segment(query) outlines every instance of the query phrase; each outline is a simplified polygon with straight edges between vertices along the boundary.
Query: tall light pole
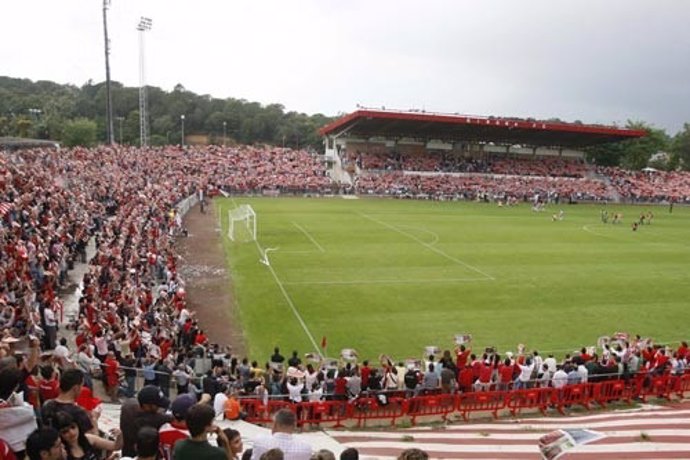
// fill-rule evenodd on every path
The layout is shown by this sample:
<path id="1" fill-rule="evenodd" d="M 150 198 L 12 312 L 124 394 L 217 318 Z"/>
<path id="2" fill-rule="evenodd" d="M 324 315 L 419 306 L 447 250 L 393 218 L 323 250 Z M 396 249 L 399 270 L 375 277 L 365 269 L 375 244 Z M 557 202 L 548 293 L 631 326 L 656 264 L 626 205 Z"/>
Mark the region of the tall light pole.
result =
<path id="1" fill-rule="evenodd" d="M 223 145 L 225 148 L 226 144 L 226 132 L 227 122 L 225 121 L 223 121 Z"/>
<path id="2" fill-rule="evenodd" d="M 111 146 L 114 142 L 113 121 L 111 88 L 110 69 L 109 59 L 110 49 L 110 42 L 108 37 L 107 20 L 107 11 L 110 5 L 110 0 L 103 0 L 103 18 L 104 40 L 105 55 L 106 85 L 106 130 L 107 138 L 106 143 Z"/>
<path id="3" fill-rule="evenodd" d="M 183 148 L 185 145 L 185 138 L 184 129 L 185 115 L 183 114 L 180 115 L 181 125 L 181 144 Z"/>
<path id="4" fill-rule="evenodd" d="M 152 19 L 145 17 L 141 17 L 137 29 L 139 32 L 139 78 L 140 82 L 139 93 L 140 136 L 140 145 L 143 147 L 148 145 L 148 115 L 147 96 L 145 72 L 144 39 L 144 33 L 152 28 Z"/>

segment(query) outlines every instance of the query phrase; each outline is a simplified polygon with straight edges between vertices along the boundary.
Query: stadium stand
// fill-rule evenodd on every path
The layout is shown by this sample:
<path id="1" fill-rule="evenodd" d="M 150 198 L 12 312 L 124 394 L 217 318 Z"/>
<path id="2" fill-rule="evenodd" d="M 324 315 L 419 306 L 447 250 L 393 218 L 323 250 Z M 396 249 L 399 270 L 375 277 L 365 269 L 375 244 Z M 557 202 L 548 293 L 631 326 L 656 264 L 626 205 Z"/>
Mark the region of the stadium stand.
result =
<path id="1" fill-rule="evenodd" d="M 628 171 L 618 168 L 600 168 L 599 172 L 608 178 L 615 189 L 624 199 L 634 202 L 690 202 L 690 176 L 687 172 L 647 171 Z"/>
<path id="2" fill-rule="evenodd" d="M 261 365 L 263 358 L 234 356 L 221 345 L 211 345 L 185 300 L 184 281 L 179 278 L 174 240 L 184 232 L 178 206 L 201 191 L 209 193 L 218 188 L 240 193 L 279 190 L 289 193 L 331 193 L 339 186 L 331 181 L 322 162 L 307 152 L 265 147 L 130 148 L 104 148 L 63 150 L 35 149 L 0 156 L 0 239 L 3 248 L 0 257 L 0 358 L 11 357 L 18 341 L 28 341 L 29 357 L 18 362 L 24 380 L 10 390 L 23 388 L 26 400 L 39 413 L 45 402 L 56 398 L 54 369 L 62 371 L 74 367 L 81 370 L 90 389 L 101 379 L 114 402 L 120 394 L 135 396 L 141 381 L 159 386 L 164 395 L 188 393 L 196 400 L 203 392 L 222 403 L 225 393 L 240 395 L 241 414 L 249 421 L 267 423 L 272 413 L 285 408 L 295 412 L 299 426 L 354 423 L 362 425 L 373 419 L 394 422 L 403 416 L 447 418 L 453 412 L 469 419 L 473 414 L 531 410 L 567 412 L 571 406 L 606 406 L 613 401 L 684 396 L 690 389 L 687 342 L 675 347 L 618 334 L 594 351 L 586 350 L 563 357 L 542 359 L 537 353 L 471 355 L 468 350 L 446 351 L 435 367 L 406 368 L 386 360 L 374 368 L 350 362 L 337 366 L 303 365 L 300 358 L 270 360 L 285 365 Z M 502 160 L 487 166 L 510 172 L 513 166 L 526 175 L 502 174 L 461 176 L 409 175 L 402 170 L 361 174 L 357 190 L 387 195 L 406 194 L 461 195 L 468 200 L 480 197 L 531 199 L 534 194 L 596 200 L 608 197 L 605 183 L 581 176 L 583 165 L 555 160 L 539 166 L 533 161 Z M 623 195 L 639 199 L 669 199 L 688 200 L 688 173 L 635 173 L 614 169 L 600 169 Z M 74 263 L 88 263 L 78 317 L 74 318 L 76 350 L 57 340 L 56 326 L 68 326 L 58 294 Z M 421 168 L 430 167 L 433 159 L 421 157 L 417 162 L 396 161 Z M 54 351 L 37 369 L 39 349 Z M 80 403 L 85 410 L 93 410 L 94 398 L 87 396 Z M 96 253 L 88 260 L 86 247 L 93 240 Z M 0 373 L 12 366 L 1 360 Z M 9 433 L 0 426 L 0 440 Z M 387 164 L 386 157 L 379 157 L 379 164 Z"/>

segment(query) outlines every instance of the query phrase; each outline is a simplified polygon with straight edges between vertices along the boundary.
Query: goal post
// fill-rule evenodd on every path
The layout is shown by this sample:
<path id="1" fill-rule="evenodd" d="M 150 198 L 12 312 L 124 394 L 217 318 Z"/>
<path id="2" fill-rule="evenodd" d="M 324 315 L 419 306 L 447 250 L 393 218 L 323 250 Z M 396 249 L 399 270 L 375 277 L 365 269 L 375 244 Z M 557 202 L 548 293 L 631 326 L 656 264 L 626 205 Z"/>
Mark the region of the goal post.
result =
<path id="1" fill-rule="evenodd" d="M 244 204 L 229 211 L 229 216 L 228 237 L 233 241 L 238 241 L 242 242 L 247 241 L 252 241 L 256 240 L 257 228 L 256 213 L 250 205 Z"/>

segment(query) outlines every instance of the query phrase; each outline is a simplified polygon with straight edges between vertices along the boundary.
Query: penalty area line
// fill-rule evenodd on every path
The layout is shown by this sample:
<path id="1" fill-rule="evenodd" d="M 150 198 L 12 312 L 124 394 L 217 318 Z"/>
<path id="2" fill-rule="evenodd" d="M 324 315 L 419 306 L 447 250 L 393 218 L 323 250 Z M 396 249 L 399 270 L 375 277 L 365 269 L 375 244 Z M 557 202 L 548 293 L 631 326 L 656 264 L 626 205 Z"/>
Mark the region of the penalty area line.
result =
<path id="1" fill-rule="evenodd" d="M 590 229 L 588 225 L 582 225 L 582 230 L 596 236 L 598 236 L 615 240 L 619 239 L 613 236 L 600 233 L 591 229 Z"/>
<path id="2" fill-rule="evenodd" d="M 314 350 L 319 350 L 319 347 L 300 314 L 291 298 L 284 287 L 283 283 L 277 275 L 270 263 L 263 264 L 268 268 L 280 290 L 288 304 L 293 314 L 298 321 L 310 341 L 314 348 Z M 254 240 L 257 248 L 260 254 L 264 255 L 266 253 L 259 244 L 258 240 Z"/>
<path id="3" fill-rule="evenodd" d="M 318 249 L 321 253 L 325 253 L 326 252 L 324 248 L 318 243 L 308 231 L 301 226 L 295 222 L 293 220 L 292 224 L 302 232 Z"/>
<path id="4" fill-rule="evenodd" d="M 282 294 L 286 300 L 293 314 L 304 331 L 313 347 L 314 350 L 319 350 L 319 347 L 300 314 L 297 310 L 295 305 L 270 263 L 265 263 L 265 264 L 271 273 Z M 261 246 L 256 238 L 254 242 L 262 258 L 261 260 L 267 259 L 265 250 Z M 237 204 L 234 197 L 230 199 L 236 208 Z"/>
<path id="5" fill-rule="evenodd" d="M 428 249 L 449 260 L 474 271 L 482 275 L 491 281 L 495 281 L 495 278 L 482 270 L 452 256 L 432 245 L 421 240 L 415 236 L 392 225 L 382 221 L 363 213 L 357 213 L 363 217 L 411 239 L 415 241 Z"/>

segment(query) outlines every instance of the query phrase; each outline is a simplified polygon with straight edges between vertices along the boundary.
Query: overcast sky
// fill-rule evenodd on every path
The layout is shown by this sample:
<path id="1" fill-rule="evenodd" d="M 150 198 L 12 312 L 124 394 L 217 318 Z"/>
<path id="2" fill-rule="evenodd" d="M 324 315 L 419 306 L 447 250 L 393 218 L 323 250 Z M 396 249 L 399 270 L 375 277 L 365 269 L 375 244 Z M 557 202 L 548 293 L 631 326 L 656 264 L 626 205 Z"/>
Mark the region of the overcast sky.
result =
<path id="1" fill-rule="evenodd" d="M 673 134 L 690 120 L 690 0 L 547 0 L 531 1 L 509 0 L 244 0 L 112 0 L 108 18 L 112 49 L 111 78 L 133 87 L 139 83 L 138 33 L 135 29 L 141 15 L 153 18 L 153 28 L 145 37 L 147 83 L 170 91 L 178 82 L 195 93 L 285 105 L 287 110 L 334 115 L 355 110 L 356 105 L 482 115 L 537 117 L 596 123 L 624 123 L 627 119 L 644 120 Z M 81 85 L 89 80 L 104 81 L 102 0 L 1 0 L 0 75 Z"/>

